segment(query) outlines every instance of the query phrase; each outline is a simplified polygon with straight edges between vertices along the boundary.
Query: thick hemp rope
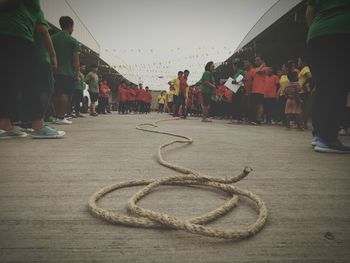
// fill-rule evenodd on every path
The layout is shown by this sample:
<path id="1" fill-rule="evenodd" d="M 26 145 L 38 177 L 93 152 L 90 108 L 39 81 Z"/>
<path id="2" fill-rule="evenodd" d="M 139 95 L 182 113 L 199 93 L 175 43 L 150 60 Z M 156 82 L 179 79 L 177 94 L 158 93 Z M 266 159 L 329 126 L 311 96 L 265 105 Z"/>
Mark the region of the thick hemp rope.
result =
<path id="1" fill-rule="evenodd" d="M 179 119 L 167 119 L 165 120 L 160 120 L 154 123 L 146 123 L 138 125 L 136 129 L 144 131 L 168 135 L 180 138 L 161 145 L 158 149 L 158 161 L 160 164 L 183 174 L 181 175 L 149 180 L 137 180 L 118 183 L 105 187 L 91 196 L 89 200 L 89 209 L 92 214 L 111 223 L 120 224 L 136 227 L 155 228 L 169 228 L 183 230 L 196 234 L 212 237 L 238 240 L 249 237 L 254 235 L 262 229 L 266 222 L 268 213 L 265 203 L 256 195 L 246 190 L 243 190 L 230 184 L 240 181 L 253 170 L 247 166 L 240 175 L 229 178 L 216 178 L 202 175 L 197 171 L 165 161 L 162 156 L 162 149 L 175 143 L 190 144 L 193 142 L 192 138 L 178 134 L 150 129 L 145 127 L 158 128 L 157 124 L 164 121 L 177 120 Z M 230 194 L 231 198 L 218 208 L 202 216 L 186 220 L 180 220 L 174 217 L 161 213 L 139 207 L 136 203 L 145 196 L 162 185 L 202 185 L 208 187 L 213 187 Z M 232 210 L 238 204 L 239 196 L 243 196 L 255 202 L 259 212 L 258 219 L 252 224 L 237 230 L 225 231 L 202 226 L 202 225 L 215 220 Z M 130 198 L 128 202 L 128 209 L 133 216 L 124 215 L 99 207 L 96 203 L 109 193 L 119 189 L 145 185 L 145 187 Z"/>

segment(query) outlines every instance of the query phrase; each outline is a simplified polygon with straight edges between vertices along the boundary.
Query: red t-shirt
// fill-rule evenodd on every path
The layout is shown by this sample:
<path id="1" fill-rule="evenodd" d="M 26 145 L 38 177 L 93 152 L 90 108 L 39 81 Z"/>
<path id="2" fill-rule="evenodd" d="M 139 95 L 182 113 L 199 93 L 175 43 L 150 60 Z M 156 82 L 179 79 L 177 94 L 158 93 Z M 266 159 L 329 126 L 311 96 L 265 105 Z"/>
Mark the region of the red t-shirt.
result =
<path id="1" fill-rule="evenodd" d="M 118 96 L 119 94 L 118 99 L 118 101 L 121 102 L 125 102 L 126 100 L 126 89 L 121 86 L 119 86 L 118 89 Z"/>
<path id="2" fill-rule="evenodd" d="M 128 88 L 126 94 L 126 101 L 133 101 L 135 100 L 135 96 L 136 96 L 135 92 L 132 88 Z"/>
<path id="3" fill-rule="evenodd" d="M 267 67 L 263 67 L 261 71 L 259 71 L 259 72 L 255 70 L 252 93 L 256 93 L 265 94 L 265 79 L 269 70 L 271 70 Z"/>
<path id="4" fill-rule="evenodd" d="M 233 95 L 232 89 L 231 91 L 230 89 L 225 87 L 225 89 L 224 94 L 226 98 L 226 102 L 231 103 L 232 103 L 232 99 Z"/>
<path id="5" fill-rule="evenodd" d="M 152 101 L 152 96 L 150 90 L 149 92 L 145 91 L 145 103 L 151 103 Z"/>
<path id="6" fill-rule="evenodd" d="M 109 96 L 108 91 L 109 93 L 110 89 L 108 85 L 102 85 L 101 84 L 100 89 L 99 97 L 108 98 Z"/>
<path id="7" fill-rule="evenodd" d="M 223 85 L 221 85 L 217 87 L 216 91 L 216 95 L 219 96 L 223 96 L 225 93 L 225 89 L 227 88 Z"/>
<path id="8" fill-rule="evenodd" d="M 276 98 L 277 96 L 277 85 L 279 84 L 279 80 L 278 76 L 274 75 L 270 76 L 267 75 L 265 78 L 265 90 L 264 97 L 267 98 Z"/>
<path id="9" fill-rule="evenodd" d="M 186 94 L 186 89 L 188 85 L 187 84 L 187 79 L 183 77 L 180 79 L 180 92 L 183 92 L 181 93 Z"/>
<path id="10" fill-rule="evenodd" d="M 255 73 L 255 69 L 253 68 L 249 69 L 251 70 L 246 71 L 246 79 L 245 83 L 246 95 L 249 95 L 252 91 L 252 84 L 254 79 Z"/>
<path id="11" fill-rule="evenodd" d="M 138 89 L 136 93 L 136 100 L 139 101 L 143 101 L 143 97 L 144 89 Z"/>

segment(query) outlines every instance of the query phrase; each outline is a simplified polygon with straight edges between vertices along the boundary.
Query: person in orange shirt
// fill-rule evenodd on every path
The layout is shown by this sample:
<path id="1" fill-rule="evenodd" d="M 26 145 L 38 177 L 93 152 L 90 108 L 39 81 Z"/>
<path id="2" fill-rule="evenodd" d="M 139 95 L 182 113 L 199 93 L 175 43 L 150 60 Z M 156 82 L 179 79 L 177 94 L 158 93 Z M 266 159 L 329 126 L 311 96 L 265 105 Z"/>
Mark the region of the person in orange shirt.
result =
<path id="1" fill-rule="evenodd" d="M 279 88 L 279 80 L 278 76 L 273 74 L 273 70 L 272 68 L 268 68 L 268 73 L 265 79 L 265 83 L 264 104 L 264 111 L 266 118 L 266 123 L 271 124 L 273 120 L 274 121 L 276 120 L 277 108 L 276 102 L 277 100 L 277 91 Z"/>
<path id="2" fill-rule="evenodd" d="M 125 114 L 126 108 L 126 87 L 125 83 L 122 83 L 118 88 L 118 103 L 119 101 L 118 110 L 119 114 Z"/>
<path id="3" fill-rule="evenodd" d="M 109 108 L 108 109 L 109 104 L 108 99 L 109 99 L 110 89 L 106 80 L 105 79 L 99 89 L 99 97 L 98 102 L 99 100 L 98 109 L 98 113 L 106 114 L 106 111 L 110 113 Z"/>
<path id="4" fill-rule="evenodd" d="M 263 107 L 265 88 L 265 80 L 267 73 L 268 69 L 262 56 L 256 56 L 255 61 L 256 68 L 255 69 L 255 73 L 253 81 L 252 90 L 251 96 L 253 105 L 253 120 L 251 123 L 256 125 L 260 125 L 261 123 L 262 118 L 263 114 Z"/>
<path id="5" fill-rule="evenodd" d="M 252 66 L 251 62 L 247 59 L 243 61 L 244 65 L 245 75 L 245 88 L 246 92 L 243 97 L 243 108 L 245 117 L 247 121 L 251 121 L 253 120 L 253 116 L 252 105 L 251 97 L 253 82 L 255 74 L 255 70 Z"/>

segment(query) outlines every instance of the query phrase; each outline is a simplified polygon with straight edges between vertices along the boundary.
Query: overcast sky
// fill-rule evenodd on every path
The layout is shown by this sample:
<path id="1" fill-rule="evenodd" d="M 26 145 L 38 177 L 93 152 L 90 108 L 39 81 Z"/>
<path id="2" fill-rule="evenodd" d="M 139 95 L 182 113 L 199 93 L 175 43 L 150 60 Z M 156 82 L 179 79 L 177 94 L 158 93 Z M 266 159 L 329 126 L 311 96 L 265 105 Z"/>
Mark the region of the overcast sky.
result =
<path id="1" fill-rule="evenodd" d="M 180 0 L 174 1 L 164 0 L 67 0 L 101 46 L 101 57 L 134 82 L 141 82 L 153 89 L 166 89 L 168 80 L 177 74 L 178 70 L 189 69 L 191 73 L 189 83 L 197 82 L 203 72 L 204 66 L 207 61 L 221 62 L 228 58 L 235 50 L 244 37 L 259 19 L 277 0 L 218 0 L 214 1 L 204 0 Z"/>

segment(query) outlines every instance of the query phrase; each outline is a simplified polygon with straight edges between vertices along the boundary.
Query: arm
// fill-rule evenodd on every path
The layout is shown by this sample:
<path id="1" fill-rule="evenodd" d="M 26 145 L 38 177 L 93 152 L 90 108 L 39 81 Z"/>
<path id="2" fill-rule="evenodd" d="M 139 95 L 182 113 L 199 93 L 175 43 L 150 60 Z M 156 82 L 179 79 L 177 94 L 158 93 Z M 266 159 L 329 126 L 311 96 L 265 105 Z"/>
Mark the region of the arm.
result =
<path id="1" fill-rule="evenodd" d="M 212 84 L 212 83 L 207 80 L 205 80 L 204 83 L 204 85 L 212 89 L 215 89 L 216 87 L 216 86 Z"/>
<path id="2" fill-rule="evenodd" d="M 75 80 L 78 81 L 79 81 L 80 66 L 79 53 L 75 51 L 74 53 L 73 51 L 73 65 L 75 73 Z"/>
<path id="3" fill-rule="evenodd" d="M 310 27 L 312 23 L 315 16 L 316 11 L 315 6 L 307 5 L 306 14 L 306 18 L 307 26 Z"/>
<path id="4" fill-rule="evenodd" d="M 36 26 L 41 38 L 42 38 L 45 46 L 50 56 L 52 70 L 56 70 L 57 68 L 57 59 L 55 50 L 53 46 L 51 38 L 46 26 L 43 24 L 37 24 Z"/>

